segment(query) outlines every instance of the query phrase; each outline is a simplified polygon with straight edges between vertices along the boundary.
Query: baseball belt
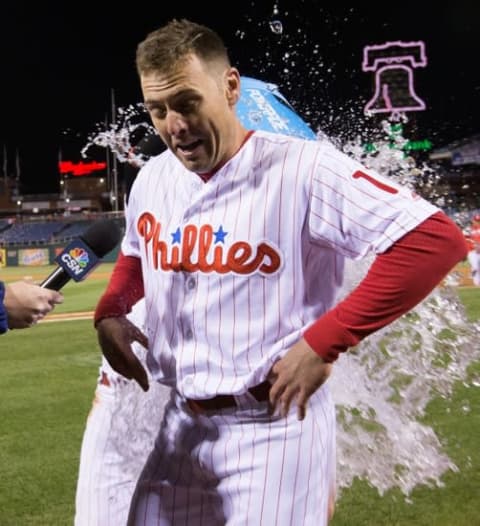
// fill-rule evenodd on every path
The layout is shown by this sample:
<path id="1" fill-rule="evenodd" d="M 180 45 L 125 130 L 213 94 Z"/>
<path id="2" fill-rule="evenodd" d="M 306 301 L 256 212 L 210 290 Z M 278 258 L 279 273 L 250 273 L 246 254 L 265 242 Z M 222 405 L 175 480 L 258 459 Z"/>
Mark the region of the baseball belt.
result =
<path id="1" fill-rule="evenodd" d="M 237 403 L 234 395 L 223 394 L 207 399 L 187 399 L 187 403 L 192 411 L 198 414 L 210 411 L 217 411 L 230 408 L 237 407 Z M 259 402 L 263 402 L 268 401 L 271 384 L 267 379 L 265 381 L 255 386 L 248 389 L 251 395 Z"/>

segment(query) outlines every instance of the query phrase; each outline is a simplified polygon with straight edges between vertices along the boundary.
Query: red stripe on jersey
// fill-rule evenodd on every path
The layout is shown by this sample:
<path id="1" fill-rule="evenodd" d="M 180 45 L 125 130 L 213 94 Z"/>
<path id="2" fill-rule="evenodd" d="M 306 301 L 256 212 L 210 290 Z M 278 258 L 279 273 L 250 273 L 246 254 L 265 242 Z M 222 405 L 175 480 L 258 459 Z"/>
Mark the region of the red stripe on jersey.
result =
<path id="1" fill-rule="evenodd" d="M 389 193 L 394 194 L 398 193 L 398 190 L 384 183 L 377 180 L 373 177 L 361 171 L 357 170 L 353 175 L 352 177 L 356 179 L 361 178 L 363 178 L 374 185 L 380 189 Z"/>

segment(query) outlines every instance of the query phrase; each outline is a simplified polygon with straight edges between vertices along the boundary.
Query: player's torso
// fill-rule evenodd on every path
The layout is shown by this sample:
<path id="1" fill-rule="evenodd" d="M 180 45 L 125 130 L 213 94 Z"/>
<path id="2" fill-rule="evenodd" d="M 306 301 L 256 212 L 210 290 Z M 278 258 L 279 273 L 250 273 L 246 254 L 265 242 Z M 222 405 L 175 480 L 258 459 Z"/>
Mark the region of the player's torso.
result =
<path id="1" fill-rule="evenodd" d="M 191 371 L 198 375 L 207 356 L 226 374 L 236 378 L 254 373 L 252 364 L 258 364 L 291 345 L 299 337 L 300 331 L 324 309 L 329 307 L 339 282 L 338 267 L 329 264 L 334 252 L 325 249 L 324 257 L 314 258 L 310 264 L 305 264 L 305 255 L 312 249 L 305 228 L 309 199 L 310 156 L 304 155 L 305 142 L 266 136 L 251 138 L 238 154 L 205 184 L 197 175 L 185 171 L 170 155 L 165 155 L 160 166 L 152 164 L 141 176 L 142 195 L 134 187 L 130 206 L 141 256 L 148 309 L 153 318 L 157 318 L 155 341 L 161 336 L 162 368 L 178 368 L 180 361 L 186 374 Z M 325 303 L 306 303 L 307 287 L 321 293 Z"/>
<path id="2" fill-rule="evenodd" d="M 361 169 L 357 163 L 328 145 L 260 132 L 256 132 L 242 147 L 239 152 L 206 183 L 182 167 L 169 151 L 144 167 L 134 184 L 127 213 L 129 231 L 125 248 L 142 259 L 150 342 L 154 342 L 155 366 L 169 377 L 192 382 L 191 397 L 209 393 L 198 392 L 220 382 L 227 392 L 233 392 L 254 375 L 266 373 L 277 356 L 299 339 L 306 326 L 332 306 L 342 278 L 344 257 L 360 258 L 373 251 L 384 251 L 395 240 L 436 210 L 409 190 L 399 188 L 373 173 Z"/>

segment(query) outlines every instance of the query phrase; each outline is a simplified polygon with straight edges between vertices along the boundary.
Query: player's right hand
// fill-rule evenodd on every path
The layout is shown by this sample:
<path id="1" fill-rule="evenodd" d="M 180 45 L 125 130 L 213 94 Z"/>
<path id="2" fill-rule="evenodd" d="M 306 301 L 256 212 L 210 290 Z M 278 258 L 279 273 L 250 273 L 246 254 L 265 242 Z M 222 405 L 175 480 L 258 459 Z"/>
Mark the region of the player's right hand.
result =
<path id="1" fill-rule="evenodd" d="M 293 402 L 297 404 L 297 416 L 300 421 L 305 418 L 309 397 L 331 376 L 332 364 L 324 361 L 309 345 L 303 337 L 287 351 L 285 355 L 274 364 L 269 374 L 268 378 L 272 384 L 270 391 L 270 403 L 273 411 L 279 406 L 281 416 L 285 417 L 288 413 Z"/>
<path id="2" fill-rule="evenodd" d="M 143 366 L 132 350 L 131 344 L 134 340 L 138 342 L 147 349 L 148 347 L 148 339 L 139 329 L 124 316 L 119 317 L 111 317 L 100 320 L 96 325 L 98 340 L 104 356 L 112 368 L 127 379 L 134 379 L 145 392 L 149 389 L 149 384 L 147 374 Z"/>

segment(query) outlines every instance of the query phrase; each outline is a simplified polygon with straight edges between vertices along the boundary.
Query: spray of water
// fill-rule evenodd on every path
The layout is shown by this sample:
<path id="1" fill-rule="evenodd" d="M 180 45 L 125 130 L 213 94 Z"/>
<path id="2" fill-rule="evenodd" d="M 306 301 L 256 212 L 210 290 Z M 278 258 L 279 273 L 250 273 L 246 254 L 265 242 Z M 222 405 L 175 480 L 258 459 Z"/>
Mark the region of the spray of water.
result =
<path id="1" fill-rule="evenodd" d="M 407 496 L 415 486 L 422 484 L 442 486 L 441 477 L 446 471 L 458 469 L 443 451 L 442 444 L 432 428 L 421 423 L 428 403 L 435 397 L 449 397 L 457 381 L 474 388 L 480 385 L 479 378 L 469 378 L 468 366 L 480 358 L 479 338 L 480 324 L 470 322 L 456 291 L 458 278 L 453 271 L 427 298 L 409 313 L 384 329 L 374 334 L 341 358 L 335 368 L 331 383 L 338 409 L 339 477 L 338 483 L 340 488 L 349 486 L 355 477 L 366 479 L 382 493 L 396 486 Z M 416 191 L 434 187 L 435 172 L 427 165 L 417 166 L 414 159 L 405 153 L 404 146 L 407 141 L 398 125 L 386 120 L 380 124 L 384 139 L 376 142 L 375 147 L 367 150 L 359 138 L 343 143 L 344 151 L 381 173 Z M 367 260 L 361 263 L 348 263 L 343 296 L 363 277 L 371 262 Z M 442 207 L 444 197 L 428 191 L 429 199 Z M 406 123 L 407 119 L 404 114 L 401 119 Z"/>
<path id="2" fill-rule="evenodd" d="M 116 157 L 119 162 L 123 163 L 128 161 L 140 167 L 146 160 L 141 154 L 134 151 L 135 138 L 137 139 L 156 132 L 152 125 L 148 121 L 144 107 L 142 103 L 129 105 L 125 108 L 121 107 L 117 109 L 117 115 L 113 122 L 107 126 L 103 123 L 97 124 L 96 130 L 89 135 L 86 145 L 82 149 L 80 154 L 84 157 L 88 157 L 89 151 L 93 146 L 108 148 Z"/>

